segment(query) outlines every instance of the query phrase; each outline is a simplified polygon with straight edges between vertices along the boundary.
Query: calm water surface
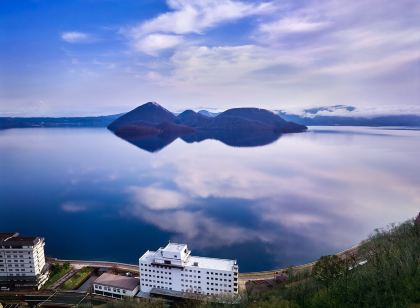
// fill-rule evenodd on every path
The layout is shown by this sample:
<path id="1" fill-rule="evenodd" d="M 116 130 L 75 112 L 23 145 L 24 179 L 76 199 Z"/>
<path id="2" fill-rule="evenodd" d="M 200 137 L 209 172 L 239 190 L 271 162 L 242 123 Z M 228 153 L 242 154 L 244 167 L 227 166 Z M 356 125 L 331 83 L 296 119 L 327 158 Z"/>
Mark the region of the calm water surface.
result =
<path id="1" fill-rule="evenodd" d="M 46 254 L 62 258 L 110 260 L 134 263 L 143 252 L 166 244 L 169 240 L 188 243 L 194 254 L 238 259 L 240 271 L 264 270 L 310 261 L 322 255 L 333 253 L 357 243 L 377 228 L 415 216 L 420 209 L 420 131 L 370 128 L 332 127 L 316 127 L 306 133 L 286 135 L 268 146 L 245 148 L 230 147 L 217 141 L 209 140 L 199 143 L 188 144 L 179 139 L 157 153 L 146 152 L 115 136 L 105 129 L 17 129 L 0 131 L 0 230 L 46 237 Z"/>

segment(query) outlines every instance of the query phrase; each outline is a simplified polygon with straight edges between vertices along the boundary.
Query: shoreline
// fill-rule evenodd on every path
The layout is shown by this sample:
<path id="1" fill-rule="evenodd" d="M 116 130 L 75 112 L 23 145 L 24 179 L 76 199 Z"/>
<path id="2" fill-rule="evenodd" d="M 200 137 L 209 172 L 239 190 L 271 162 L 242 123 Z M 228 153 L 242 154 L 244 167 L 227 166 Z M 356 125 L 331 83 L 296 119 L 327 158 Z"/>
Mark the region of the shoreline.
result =
<path id="1" fill-rule="evenodd" d="M 79 269 L 89 266 L 91 267 L 114 268 L 132 273 L 139 274 L 139 266 L 136 264 L 131 264 L 108 261 L 86 260 L 76 260 L 60 259 L 52 257 L 47 257 L 47 263 L 70 263 L 74 268 Z M 274 280 L 278 275 L 283 274 L 289 269 L 293 269 L 299 271 L 310 270 L 317 260 L 298 265 L 275 269 L 266 271 L 252 272 L 239 273 L 239 283 L 240 289 L 244 288 L 247 282 L 252 281 Z M 363 242 L 356 244 L 356 245 L 334 254 L 340 257 L 343 257 L 347 255 L 356 253 L 358 249 Z"/>

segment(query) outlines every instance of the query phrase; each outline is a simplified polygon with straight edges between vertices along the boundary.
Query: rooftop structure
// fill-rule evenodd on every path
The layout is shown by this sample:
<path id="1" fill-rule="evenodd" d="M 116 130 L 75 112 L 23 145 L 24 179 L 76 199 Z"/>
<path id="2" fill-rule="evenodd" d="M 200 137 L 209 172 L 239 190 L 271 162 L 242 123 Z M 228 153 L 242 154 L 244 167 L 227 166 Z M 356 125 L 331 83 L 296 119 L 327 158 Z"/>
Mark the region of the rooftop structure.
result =
<path id="1" fill-rule="evenodd" d="M 166 258 L 162 256 L 162 250 L 160 249 L 156 251 L 147 251 L 139 260 L 147 260 L 152 261 L 153 264 L 158 265 L 163 265 L 173 267 L 182 267 L 190 266 L 204 268 L 217 268 L 221 270 L 228 271 L 233 271 L 238 269 L 238 266 L 236 260 L 213 258 L 196 256 L 192 256 L 189 254 L 180 259 L 174 258 Z"/>
<path id="2" fill-rule="evenodd" d="M 18 233 L 1 233 L 0 231 L 0 242 L 5 241 L 8 239 L 10 239 L 10 238 L 18 235 Z"/>
<path id="3" fill-rule="evenodd" d="M 0 233 L 0 247 L 8 247 L 12 246 L 12 248 L 22 248 L 19 246 L 31 246 L 35 245 L 39 242 L 43 241 L 45 239 L 38 237 L 34 236 L 30 237 L 24 237 L 19 235 L 19 233 Z"/>

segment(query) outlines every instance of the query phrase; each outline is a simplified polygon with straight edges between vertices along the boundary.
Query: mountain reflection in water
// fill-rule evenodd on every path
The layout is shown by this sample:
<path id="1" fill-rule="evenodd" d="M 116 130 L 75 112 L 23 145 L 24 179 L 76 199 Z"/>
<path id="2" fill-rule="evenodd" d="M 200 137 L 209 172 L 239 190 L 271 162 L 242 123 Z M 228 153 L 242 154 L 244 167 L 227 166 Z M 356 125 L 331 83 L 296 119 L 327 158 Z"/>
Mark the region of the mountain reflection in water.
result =
<path id="1" fill-rule="evenodd" d="M 272 131 L 265 130 L 249 131 L 242 131 L 238 130 L 230 131 L 214 130 L 212 131 L 200 131 L 195 133 L 179 135 L 164 133 L 155 135 L 147 136 L 142 135 L 136 136 L 132 134 L 115 134 L 119 137 L 141 149 L 150 152 L 157 152 L 169 145 L 178 138 L 179 138 L 188 143 L 201 142 L 210 139 L 219 141 L 227 145 L 235 147 L 254 147 L 267 145 L 274 142 L 279 139 L 282 134 Z"/>

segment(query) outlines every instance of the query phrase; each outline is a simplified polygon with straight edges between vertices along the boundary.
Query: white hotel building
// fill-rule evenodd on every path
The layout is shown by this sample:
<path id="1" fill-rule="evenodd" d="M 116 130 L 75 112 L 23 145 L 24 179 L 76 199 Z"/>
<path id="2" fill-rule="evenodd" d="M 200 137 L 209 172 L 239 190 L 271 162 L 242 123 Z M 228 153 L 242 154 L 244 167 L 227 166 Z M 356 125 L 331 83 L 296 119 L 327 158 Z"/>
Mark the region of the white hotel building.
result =
<path id="1" fill-rule="evenodd" d="M 140 281 L 140 292 L 145 294 L 172 295 L 176 294 L 178 296 L 193 294 L 209 295 L 220 294 L 238 294 L 238 266 L 236 260 L 231 260 L 211 258 L 192 256 L 186 244 L 169 243 L 166 247 L 160 248 L 156 251 L 148 251 L 139 259 Z"/>
<path id="2" fill-rule="evenodd" d="M 43 238 L 37 237 L 23 237 L 16 233 L 0 233 L 0 287 L 5 288 L 32 288 L 39 289 L 47 280 L 49 275 L 48 266 L 45 261 L 44 249 L 45 243 Z"/>

